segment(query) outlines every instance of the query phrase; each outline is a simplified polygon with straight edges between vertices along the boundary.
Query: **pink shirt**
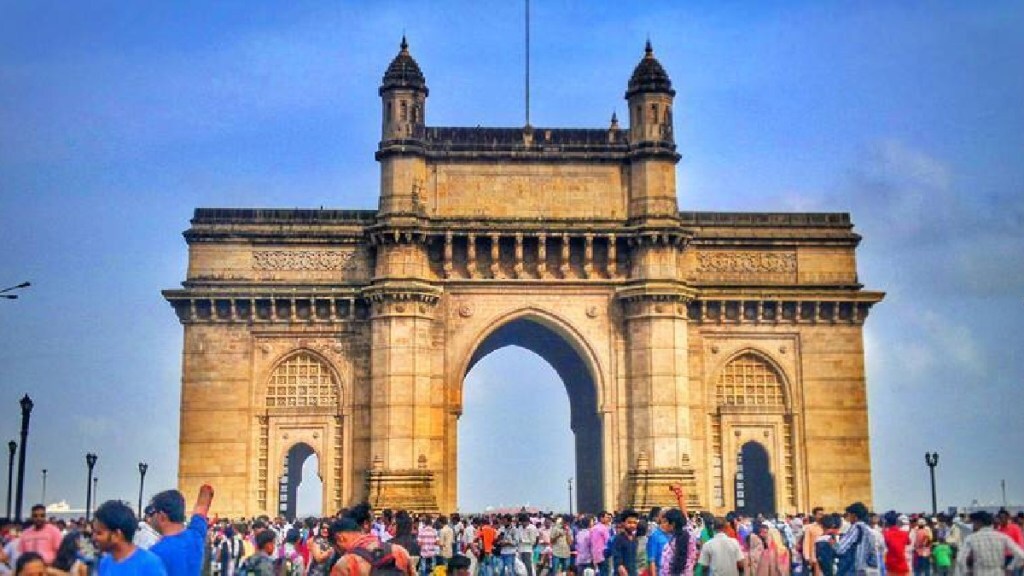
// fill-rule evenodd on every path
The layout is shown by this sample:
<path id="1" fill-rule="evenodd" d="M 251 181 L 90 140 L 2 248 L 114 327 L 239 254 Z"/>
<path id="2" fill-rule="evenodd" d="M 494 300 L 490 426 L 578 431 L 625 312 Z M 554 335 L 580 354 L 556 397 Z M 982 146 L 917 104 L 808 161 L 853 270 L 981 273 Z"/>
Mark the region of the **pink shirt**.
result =
<path id="1" fill-rule="evenodd" d="M 61 531 L 52 524 L 45 524 L 42 529 L 37 529 L 33 526 L 23 531 L 20 537 L 19 553 L 23 554 L 30 551 L 38 553 L 47 565 L 51 564 L 54 560 L 62 539 Z"/>
<path id="2" fill-rule="evenodd" d="M 604 553 L 607 543 L 610 538 L 610 532 L 609 527 L 604 524 L 599 522 L 590 530 L 590 538 L 592 558 L 594 563 L 598 564 L 604 561 L 605 557 Z"/>

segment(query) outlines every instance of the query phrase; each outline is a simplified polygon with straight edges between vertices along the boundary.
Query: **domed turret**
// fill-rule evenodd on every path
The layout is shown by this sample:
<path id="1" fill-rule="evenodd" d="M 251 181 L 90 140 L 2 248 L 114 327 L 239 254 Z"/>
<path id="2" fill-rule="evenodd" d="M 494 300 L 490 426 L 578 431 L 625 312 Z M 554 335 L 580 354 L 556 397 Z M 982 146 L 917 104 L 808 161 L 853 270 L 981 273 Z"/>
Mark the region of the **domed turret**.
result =
<path id="1" fill-rule="evenodd" d="M 394 58 L 388 67 L 382 79 L 382 83 L 378 93 L 382 96 L 387 91 L 395 89 L 410 89 L 423 92 L 426 96 L 428 91 L 425 78 L 418 64 L 409 52 L 407 38 L 403 35 L 398 55 Z"/>
<path id="2" fill-rule="evenodd" d="M 671 80 L 659 61 L 654 57 L 652 45 L 648 39 L 645 48 L 645 55 L 635 68 L 629 81 L 625 96 L 628 99 L 636 93 L 660 93 L 674 96 L 675 92 L 672 88 Z"/>
<path id="3" fill-rule="evenodd" d="M 425 78 L 419 66 L 410 53 L 408 42 L 403 34 L 398 55 L 393 59 L 383 76 L 379 91 L 382 101 L 382 142 L 422 138 L 425 123 L 425 101 L 428 94 Z"/>
<path id="4" fill-rule="evenodd" d="M 635 68 L 629 81 L 625 97 L 629 103 L 630 121 L 630 143 L 635 146 L 647 146 L 652 145 L 671 148 L 673 144 L 672 123 L 672 106 L 675 93 L 668 75 L 654 55 L 649 39 L 645 47 L 645 55 Z"/>

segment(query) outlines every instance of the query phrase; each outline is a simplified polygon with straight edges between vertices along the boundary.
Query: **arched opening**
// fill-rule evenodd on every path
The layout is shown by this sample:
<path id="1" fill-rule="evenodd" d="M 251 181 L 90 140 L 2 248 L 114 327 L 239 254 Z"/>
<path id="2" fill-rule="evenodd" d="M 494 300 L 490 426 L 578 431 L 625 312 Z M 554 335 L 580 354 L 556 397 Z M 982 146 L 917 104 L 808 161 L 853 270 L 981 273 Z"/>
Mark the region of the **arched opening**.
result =
<path id="1" fill-rule="evenodd" d="M 317 455 L 312 452 L 301 466 L 300 480 L 297 489 L 295 507 L 297 518 L 318 517 L 323 516 L 323 482 L 319 471 L 320 463 Z"/>
<path id="2" fill-rule="evenodd" d="M 315 454 L 314 449 L 306 443 L 297 443 L 290 448 L 285 456 L 279 483 L 278 513 L 288 519 L 295 519 L 297 512 L 297 501 L 298 489 L 302 479 L 303 465 L 311 455 Z"/>
<path id="3" fill-rule="evenodd" d="M 532 354 L 546 362 L 564 386 L 568 399 L 568 412 L 547 415 L 552 410 L 541 410 L 547 418 L 568 423 L 572 436 L 570 442 L 573 449 L 546 458 L 558 458 L 562 461 L 572 462 L 574 452 L 576 461 L 572 467 L 574 510 L 599 511 L 603 505 L 602 429 L 600 416 L 597 410 L 597 388 L 591 368 L 581 355 L 566 338 L 544 323 L 528 318 L 520 318 L 503 325 L 489 335 L 480 343 L 468 363 L 463 385 L 465 390 L 467 378 L 480 361 L 494 352 L 509 347 L 517 347 L 529 352 L 509 350 L 512 361 L 500 365 L 507 372 L 508 382 L 522 382 L 527 369 L 518 367 L 515 363 L 529 362 Z M 527 430 L 516 427 L 492 441 L 492 450 L 500 452 L 503 448 L 503 442 L 544 442 L 543 438 L 530 437 Z M 552 478 L 565 495 L 557 509 L 564 510 L 569 504 L 567 478 Z M 543 394 L 555 404 L 563 398 L 557 388 L 548 386 Z M 473 466 L 473 462 L 466 458 L 459 458 L 459 470 Z M 551 464 L 542 460 L 534 460 L 537 470 Z M 511 470 L 506 474 L 514 479 L 520 476 L 521 469 Z M 460 421 L 460 439 L 465 439 L 463 425 Z M 544 458 L 548 452 L 537 450 L 538 458 Z M 506 413 L 515 411 L 517 406 L 506 406 Z M 526 502 L 508 502 L 510 506 Z M 460 479 L 460 486 L 465 490 L 466 486 Z M 535 375 L 544 370 L 531 370 Z"/>
<path id="4" fill-rule="evenodd" d="M 769 456 L 764 446 L 758 442 L 749 441 L 742 445 L 737 458 L 737 465 L 735 479 L 735 500 L 737 510 L 745 515 L 752 516 L 760 513 L 768 517 L 775 516 L 775 496 L 774 477 L 771 471 Z"/>

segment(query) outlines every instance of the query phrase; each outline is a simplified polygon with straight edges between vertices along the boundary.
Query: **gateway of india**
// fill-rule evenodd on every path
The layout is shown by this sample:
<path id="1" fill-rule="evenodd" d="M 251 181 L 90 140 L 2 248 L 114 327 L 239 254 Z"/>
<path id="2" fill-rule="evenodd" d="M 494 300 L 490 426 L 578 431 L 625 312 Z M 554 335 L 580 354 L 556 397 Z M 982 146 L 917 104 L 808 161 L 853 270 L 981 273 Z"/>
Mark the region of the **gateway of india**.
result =
<path id="1" fill-rule="evenodd" d="M 188 495 L 206 481 L 216 486 L 219 516 L 293 515 L 302 462 L 316 454 L 325 515 L 366 499 L 376 508 L 453 512 L 457 505 L 457 445 L 465 376 L 480 359 L 503 346 L 517 345 L 540 355 L 556 370 L 569 393 L 579 511 L 672 504 L 671 484 L 683 485 L 691 506 L 712 511 L 789 512 L 819 505 L 835 510 L 857 499 L 870 504 L 872 493 L 862 327 L 870 309 L 884 294 L 862 289 L 856 267 L 857 236 L 847 213 L 738 213 L 681 211 L 677 198 L 672 82 L 649 45 L 625 85 L 629 124 L 590 129 L 443 127 L 427 124 L 427 81 L 404 40 L 381 80 L 380 196 L 377 210 L 198 208 L 184 236 L 190 253 L 183 287 L 163 292 L 184 328 L 178 485 Z"/>

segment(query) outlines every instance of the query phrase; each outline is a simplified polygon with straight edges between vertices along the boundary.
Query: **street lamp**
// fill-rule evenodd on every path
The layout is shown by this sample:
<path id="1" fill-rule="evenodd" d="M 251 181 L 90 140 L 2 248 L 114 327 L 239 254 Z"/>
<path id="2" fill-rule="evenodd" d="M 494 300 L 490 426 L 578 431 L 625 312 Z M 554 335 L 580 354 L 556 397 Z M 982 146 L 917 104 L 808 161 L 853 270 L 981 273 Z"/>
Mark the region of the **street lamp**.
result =
<path id="1" fill-rule="evenodd" d="M 140 520 L 143 516 L 143 509 L 142 505 L 143 499 L 143 493 L 144 481 L 148 468 L 148 464 L 140 462 L 138 465 L 138 469 L 140 474 L 140 482 L 139 493 L 138 506 L 139 516 Z"/>
<path id="2" fill-rule="evenodd" d="M 926 452 L 925 457 L 925 461 L 930 470 L 931 490 L 931 496 L 933 516 L 937 513 L 936 487 L 935 480 L 935 468 L 937 465 L 939 456 L 937 452 L 931 453 Z"/>
<path id="3" fill-rule="evenodd" d="M 18 298 L 18 294 L 9 294 L 7 293 L 18 289 L 25 288 L 31 286 L 31 282 L 23 282 L 23 283 L 0 290 L 0 298 L 9 299 L 13 300 Z"/>
<path id="4" fill-rule="evenodd" d="M 46 503 L 46 484 L 48 469 L 42 469 L 42 491 L 41 502 L 45 507 Z"/>
<path id="5" fill-rule="evenodd" d="M 89 521 L 91 514 L 91 507 L 93 490 L 93 470 L 97 460 L 97 455 L 93 453 L 87 453 L 86 460 L 88 471 L 87 487 L 86 514 L 86 522 Z"/>
<path id="6" fill-rule="evenodd" d="M 13 472 L 14 458 L 18 444 L 13 440 L 8 442 L 9 453 L 8 480 L 6 504 L 6 517 L 11 518 L 12 497 L 13 477 Z"/>
<path id="7" fill-rule="evenodd" d="M 569 515 L 572 516 L 573 512 L 573 500 L 572 498 L 573 480 L 571 476 L 568 480 L 568 486 L 569 508 Z"/>
<path id="8" fill-rule="evenodd" d="M 16 491 L 15 514 L 16 520 L 20 522 L 22 519 L 22 510 L 24 487 L 24 481 L 27 440 L 31 412 L 34 405 L 30 397 L 26 394 L 20 401 L 22 415 L 20 437 L 21 435 L 21 444 L 19 448 L 18 469 L 18 475 Z"/>
<path id="9" fill-rule="evenodd" d="M 99 507 L 98 500 L 99 502 L 98 491 L 98 476 L 93 478 L 93 498 L 96 504 L 97 509 Z"/>

